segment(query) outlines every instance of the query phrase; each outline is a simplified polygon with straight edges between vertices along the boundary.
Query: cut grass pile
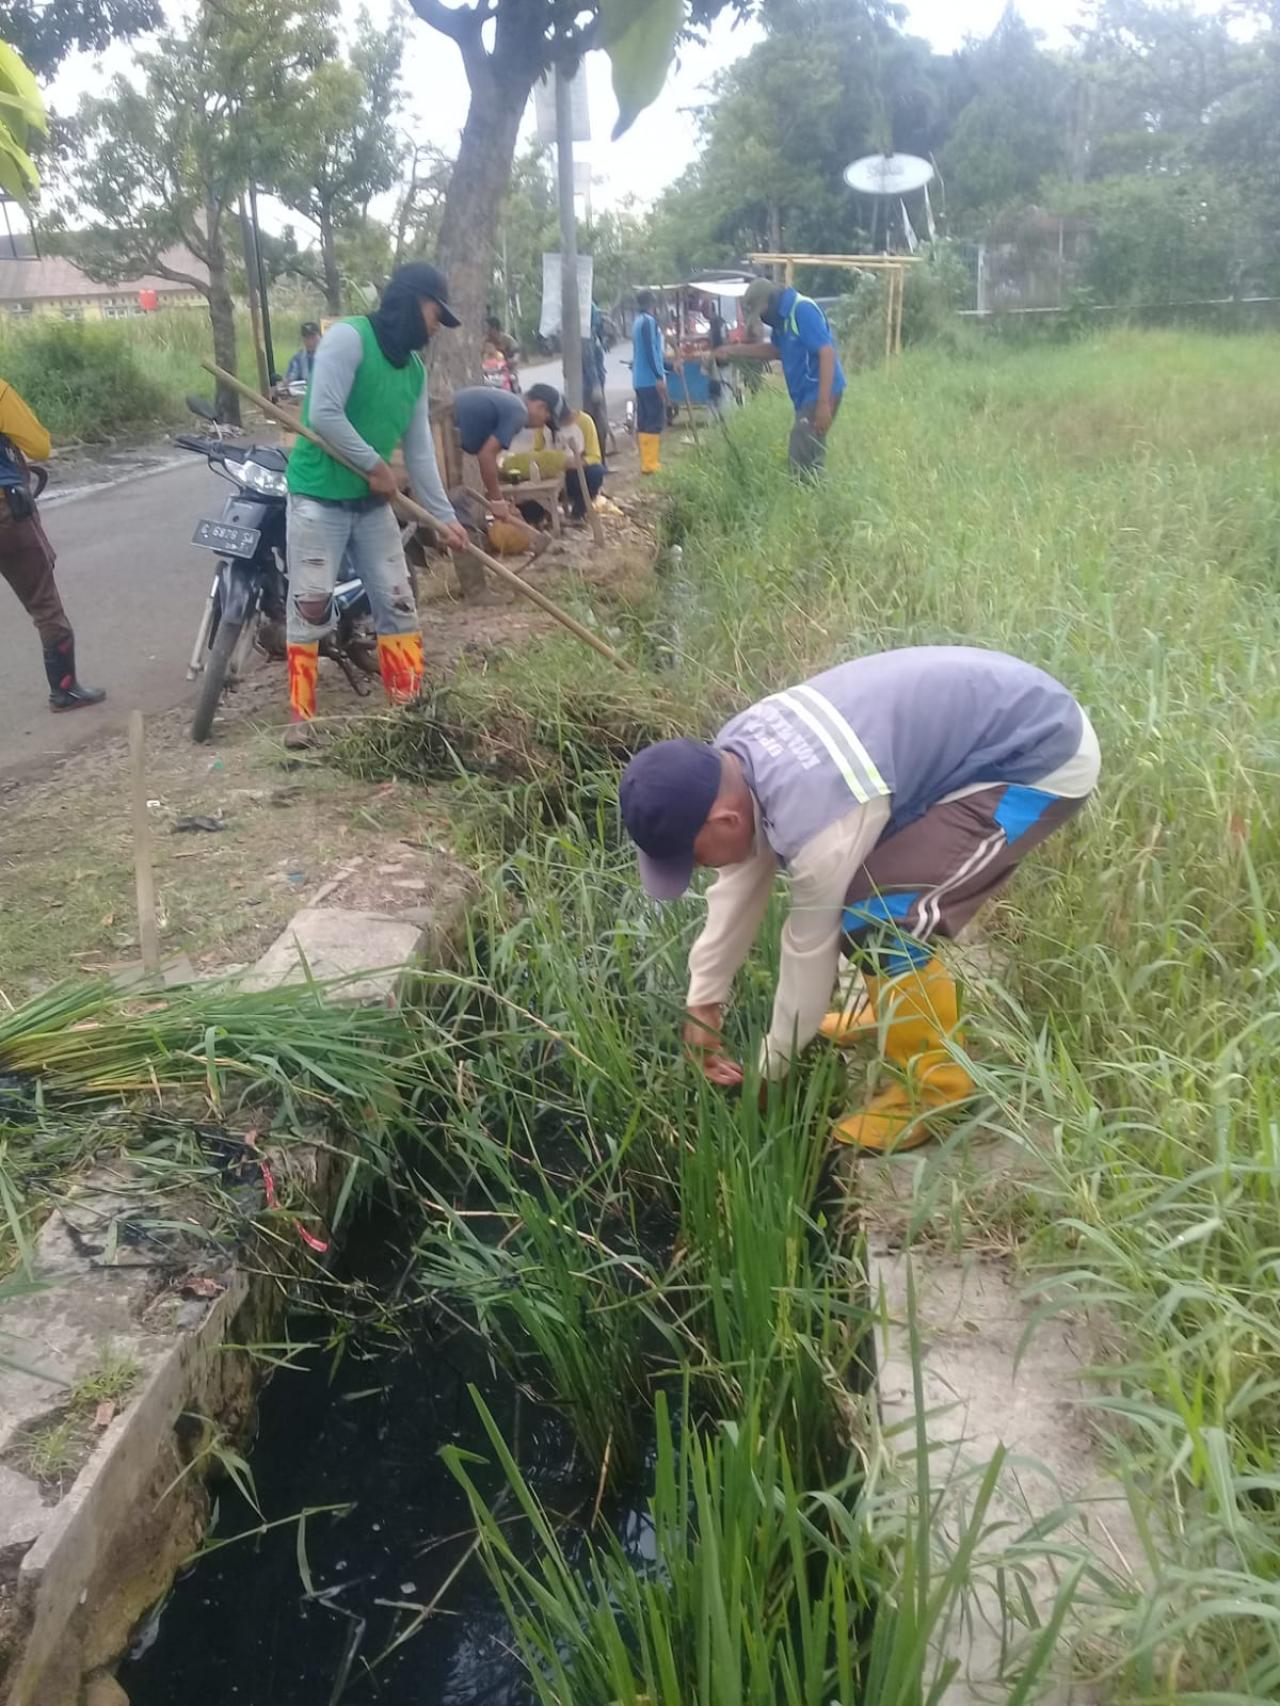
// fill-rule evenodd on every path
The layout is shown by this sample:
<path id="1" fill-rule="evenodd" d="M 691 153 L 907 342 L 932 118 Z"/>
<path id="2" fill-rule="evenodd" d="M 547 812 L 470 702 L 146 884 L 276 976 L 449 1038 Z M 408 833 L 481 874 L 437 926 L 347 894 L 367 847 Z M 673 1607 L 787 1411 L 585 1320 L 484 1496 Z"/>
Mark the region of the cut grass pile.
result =
<path id="1" fill-rule="evenodd" d="M 421 1055 L 432 1046 L 413 1017 L 395 1010 L 337 1005 L 325 987 L 304 986 L 251 995 L 209 983 L 145 997 L 122 994 L 105 982 L 68 982 L 0 1016 L 0 1272 L 31 1259 L 34 1232 L 73 1179 L 91 1162 L 124 1157 L 139 1198 L 154 1199 L 156 1221 L 163 1225 L 165 1203 L 213 1197 L 221 1212 L 206 1229 L 212 1241 L 233 1245 L 260 1204 L 238 1208 L 227 1189 L 227 1157 L 220 1129 L 257 1130 L 263 1142 L 328 1141 L 348 1151 L 337 1219 L 376 1178 L 393 1173 L 392 1141 L 421 1077 Z M 188 1230 L 199 1237 L 201 1223 L 192 1216 Z"/>

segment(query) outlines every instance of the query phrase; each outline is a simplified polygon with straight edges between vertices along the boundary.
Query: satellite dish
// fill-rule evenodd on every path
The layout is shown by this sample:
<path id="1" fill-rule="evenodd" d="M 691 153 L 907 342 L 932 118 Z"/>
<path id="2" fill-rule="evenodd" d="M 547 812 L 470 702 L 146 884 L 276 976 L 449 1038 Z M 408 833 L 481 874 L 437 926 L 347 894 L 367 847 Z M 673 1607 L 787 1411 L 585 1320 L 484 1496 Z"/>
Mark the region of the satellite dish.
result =
<path id="1" fill-rule="evenodd" d="M 920 157 L 904 154 L 886 154 L 863 157 L 846 166 L 843 176 L 849 186 L 860 193 L 879 196 L 900 196 L 923 188 L 929 184 L 935 175 L 933 165 Z"/>

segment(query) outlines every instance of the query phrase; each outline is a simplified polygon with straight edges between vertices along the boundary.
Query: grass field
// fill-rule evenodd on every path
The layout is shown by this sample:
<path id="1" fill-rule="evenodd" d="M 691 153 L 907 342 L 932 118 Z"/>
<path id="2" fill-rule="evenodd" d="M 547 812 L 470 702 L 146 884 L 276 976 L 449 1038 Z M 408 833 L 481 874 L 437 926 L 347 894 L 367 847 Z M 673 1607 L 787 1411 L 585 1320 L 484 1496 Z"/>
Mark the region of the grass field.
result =
<path id="1" fill-rule="evenodd" d="M 706 731 L 749 699 L 857 652 L 927 640 L 1001 646 L 1054 671 L 1086 704 L 1104 745 L 1104 783 L 1088 812 L 1031 861 L 989 920 L 996 966 L 969 993 L 971 1044 L 991 1108 L 987 1123 L 1041 1157 L 1035 1182 L 1011 1189 L 1008 1231 L 1029 1282 L 1053 1275 L 1055 1300 L 1104 1321 L 1113 1355 L 1091 1403 L 1147 1541 L 1148 1592 L 1077 1628 L 1071 1646 L 1107 1701 L 1270 1702 L 1280 1697 L 1280 1233 L 1280 339 L 1120 333 L 1052 350 L 919 351 L 854 381 L 819 489 L 794 487 L 784 469 L 788 409 L 769 394 L 670 468 L 659 579 L 646 604 L 612 616 L 639 671 L 626 678 L 566 639 L 459 677 L 436 704 L 362 726 L 339 755 L 362 772 L 432 780 L 492 879 L 463 970 L 425 988 L 404 1134 L 421 1137 L 417 1285 L 475 1328 L 524 1389 L 564 1410 L 603 1498 L 620 1487 L 648 1495 L 653 1547 L 643 1566 L 601 1536 L 561 1531 L 487 1413 L 464 1444 L 501 1462 L 510 1490 L 500 1509 L 475 1492 L 466 1448 L 452 1462 L 471 1495 L 480 1549 L 543 1701 L 715 1706 L 933 1701 L 929 1653 L 973 1567 L 1015 1538 L 972 1532 L 940 1570 L 930 1550 L 928 1465 L 914 1487 L 891 1486 L 873 1423 L 855 1398 L 862 1305 L 855 1243 L 840 1235 L 822 1160 L 838 1078 L 821 1051 L 764 1115 L 692 1081 L 675 1043 L 696 900 L 658 913 L 640 897 L 616 825 L 616 770 L 636 743 L 677 728 Z M 744 972 L 731 1025 L 745 1052 L 768 1018 L 773 937 Z M 1022 1619 L 1007 1701 L 1029 1701 L 1060 1632 Z M 983 1209 L 951 1199 L 923 1229 L 947 1238 Z M 534 1566 L 512 1538 L 514 1519 L 540 1539 Z M 1020 1617 L 1017 1565 L 1008 1564 L 1005 1604 Z"/>
<path id="2" fill-rule="evenodd" d="M 1103 788 L 1088 814 L 1030 865 L 992 921 L 1006 971 L 974 994 L 973 1040 L 998 1128 L 1046 1153 L 1047 1174 L 1014 1204 L 1014 1228 L 1028 1274 L 1056 1273 L 1055 1297 L 1107 1320 L 1117 1352 L 1093 1403 L 1149 1528 L 1158 1584 L 1110 1655 L 1112 1699 L 1270 1700 L 1280 1696 L 1277 1425 L 1280 1421 L 1277 1199 L 1280 1191 L 1280 565 L 1280 340 L 1122 333 L 1058 349 L 909 355 L 897 369 L 860 376 L 836 429 L 827 480 L 819 491 L 792 488 L 780 464 L 788 412 L 768 396 L 669 476 L 669 537 L 683 545 L 650 612 L 637 614 L 630 641 L 655 667 L 633 690 L 571 648 L 543 650 L 459 691 L 463 716 L 505 729 L 523 717 L 556 749 L 582 755 L 634 716 L 655 732 L 683 720 L 710 732 L 723 711 L 856 651 L 920 641 L 961 641 L 1005 648 L 1043 665 L 1075 688 L 1098 728 L 1105 754 Z M 556 969 L 526 974 L 531 1007 L 589 947 L 541 887 L 521 932 Z M 618 1059 L 673 1027 L 681 995 L 678 966 L 628 1005 Z M 760 1025 L 768 955 L 746 978 L 739 1023 Z M 567 1034 L 586 1047 L 594 1032 L 570 1024 Z M 604 776 L 585 792 L 607 800 Z"/>
<path id="3" fill-rule="evenodd" d="M 210 322 L 203 308 L 169 310 L 125 320 L 105 322 L 67 322 L 43 316 L 20 322 L 0 317 L 0 376 L 18 389 L 48 428 L 56 444 L 72 441 L 98 442 L 116 437 L 138 435 L 188 419 L 183 401 L 188 391 L 211 397 L 213 383 L 200 364 L 213 355 Z M 237 316 L 237 355 L 241 377 L 256 384 L 256 367 L 247 313 Z"/>

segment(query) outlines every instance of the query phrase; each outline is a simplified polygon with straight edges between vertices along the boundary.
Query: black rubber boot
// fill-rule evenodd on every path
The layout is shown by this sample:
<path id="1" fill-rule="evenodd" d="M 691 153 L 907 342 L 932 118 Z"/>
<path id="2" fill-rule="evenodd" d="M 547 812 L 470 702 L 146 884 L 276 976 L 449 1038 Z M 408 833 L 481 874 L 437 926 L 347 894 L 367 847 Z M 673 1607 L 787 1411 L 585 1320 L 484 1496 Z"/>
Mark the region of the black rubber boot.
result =
<path id="1" fill-rule="evenodd" d="M 80 684 L 76 678 L 74 639 L 70 638 L 44 650 L 44 662 L 50 689 L 49 701 L 51 710 L 61 712 L 97 705 L 106 698 L 105 690 L 89 688 Z"/>

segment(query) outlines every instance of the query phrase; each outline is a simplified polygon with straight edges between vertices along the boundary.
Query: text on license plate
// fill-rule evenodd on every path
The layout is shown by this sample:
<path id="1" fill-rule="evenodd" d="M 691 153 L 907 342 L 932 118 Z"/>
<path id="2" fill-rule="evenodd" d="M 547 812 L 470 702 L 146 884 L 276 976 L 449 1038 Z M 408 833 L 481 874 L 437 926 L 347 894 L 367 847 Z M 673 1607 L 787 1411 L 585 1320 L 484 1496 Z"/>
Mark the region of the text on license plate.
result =
<path id="1" fill-rule="evenodd" d="M 195 544 L 223 554 L 241 558 L 252 558 L 257 550 L 260 538 L 260 530 L 211 521 L 203 520 L 198 523 L 193 538 Z"/>

